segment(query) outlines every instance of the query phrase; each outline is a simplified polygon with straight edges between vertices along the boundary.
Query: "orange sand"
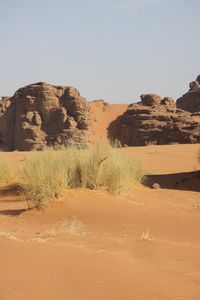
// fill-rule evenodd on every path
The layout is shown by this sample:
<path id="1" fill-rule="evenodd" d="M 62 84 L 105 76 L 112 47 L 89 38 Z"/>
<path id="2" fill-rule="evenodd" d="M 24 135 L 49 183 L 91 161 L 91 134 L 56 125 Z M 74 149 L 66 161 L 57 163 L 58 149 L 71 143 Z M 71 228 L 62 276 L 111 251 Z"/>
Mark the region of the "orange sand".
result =
<path id="1" fill-rule="evenodd" d="M 69 300 L 179 300 L 195 300 L 200 299 L 200 196 L 198 189 L 200 182 L 196 181 L 194 186 L 188 190 L 186 181 L 175 189 L 170 188 L 154 190 L 140 186 L 136 186 L 133 194 L 116 197 L 100 191 L 87 191 L 83 190 L 67 191 L 61 199 L 51 205 L 43 211 L 34 210 L 22 213 L 25 203 L 16 194 L 15 187 L 1 190 L 0 197 L 0 300 Z M 173 145 L 171 146 L 154 146 L 119 149 L 129 155 L 139 157 L 150 172 L 159 175 L 167 174 L 165 178 L 167 184 L 171 177 L 176 181 L 176 173 L 191 172 L 199 167 L 196 157 L 200 145 Z M 27 153 L 5 153 L 15 165 Z M 75 224 L 65 230 L 60 230 L 65 222 L 66 218 L 70 218 L 75 216 L 79 225 Z"/>

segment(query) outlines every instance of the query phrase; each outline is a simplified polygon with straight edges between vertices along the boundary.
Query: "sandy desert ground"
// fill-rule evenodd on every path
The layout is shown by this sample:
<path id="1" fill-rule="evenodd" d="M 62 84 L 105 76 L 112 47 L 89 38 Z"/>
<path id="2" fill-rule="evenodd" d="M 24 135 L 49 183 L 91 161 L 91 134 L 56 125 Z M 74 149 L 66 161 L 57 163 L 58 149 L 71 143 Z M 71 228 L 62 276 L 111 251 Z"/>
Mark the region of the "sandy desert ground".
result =
<path id="1" fill-rule="evenodd" d="M 134 187 L 134 191 L 120 196 L 112 196 L 105 192 L 101 191 L 72 190 L 66 191 L 62 198 L 52 204 L 44 210 L 38 210 L 24 211 L 26 205 L 18 195 L 16 187 L 12 185 L 0 190 L 0 300 L 7 300 L 58 300 L 123 300 L 196 300 L 200 298 L 200 180 L 196 171 L 199 167 L 197 159 L 199 145 L 169 145 L 167 146 L 153 146 L 118 149 L 134 157 L 138 157 L 149 172 L 151 179 L 160 183 L 162 189 L 152 189 L 138 185 Z M 27 153 L 14 152 L 6 154 L 15 166 Z"/>

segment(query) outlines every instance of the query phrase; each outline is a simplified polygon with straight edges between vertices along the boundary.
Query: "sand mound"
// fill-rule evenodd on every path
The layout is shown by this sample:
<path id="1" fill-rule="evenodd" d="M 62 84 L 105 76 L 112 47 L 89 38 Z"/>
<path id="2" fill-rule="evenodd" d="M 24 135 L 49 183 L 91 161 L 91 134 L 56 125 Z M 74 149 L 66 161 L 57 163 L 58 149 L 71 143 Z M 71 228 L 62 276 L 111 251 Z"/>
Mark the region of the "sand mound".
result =
<path id="1" fill-rule="evenodd" d="M 199 228 L 200 224 L 199 211 L 199 194 L 196 190 L 188 189 L 188 181 L 183 181 L 174 189 L 165 184 L 170 181 L 177 181 L 177 173 L 193 174 L 194 169 L 199 167 L 197 160 L 198 145 L 170 145 L 166 146 L 153 146 L 118 149 L 128 155 L 137 157 L 144 162 L 146 168 L 156 176 L 164 175 L 163 188 L 155 190 L 139 186 L 134 188 L 134 193 L 115 197 L 104 192 L 81 190 L 66 191 L 62 197 L 44 210 L 32 210 L 25 212 L 26 203 L 19 197 L 17 187 L 13 185 L 0 191 L 0 261 L 2 274 L 0 284 L 0 298 L 4 300 L 46 299 L 73 300 L 81 299 L 108 300 L 125 299 L 129 300 L 172 299 L 197 300 L 200 294 L 200 268 L 199 253 L 200 247 Z M 16 164 L 29 153 L 13 153 L 4 154 Z"/>

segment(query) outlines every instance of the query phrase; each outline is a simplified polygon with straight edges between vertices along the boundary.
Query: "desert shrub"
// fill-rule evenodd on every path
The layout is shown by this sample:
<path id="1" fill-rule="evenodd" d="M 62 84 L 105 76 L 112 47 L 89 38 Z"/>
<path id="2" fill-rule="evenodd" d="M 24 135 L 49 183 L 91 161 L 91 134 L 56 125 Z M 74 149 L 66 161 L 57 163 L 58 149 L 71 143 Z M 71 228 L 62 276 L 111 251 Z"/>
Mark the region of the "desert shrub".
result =
<path id="1" fill-rule="evenodd" d="M 120 151 L 111 150 L 110 157 L 109 155 L 106 162 L 102 164 L 101 168 L 99 169 L 99 173 L 97 179 L 97 186 L 106 190 L 113 194 L 118 194 L 122 192 L 127 190 L 130 186 L 132 184 L 141 180 L 144 174 L 144 172 L 139 162 L 130 157 L 126 157 L 124 154 L 119 152 Z"/>
<path id="2" fill-rule="evenodd" d="M 143 175 L 143 171 L 140 165 L 130 157 L 127 157 L 122 153 L 108 145 L 97 145 L 95 148 L 79 149 L 73 146 L 70 146 L 63 150 L 57 151 L 53 150 L 45 151 L 42 153 L 32 155 L 24 161 L 21 170 L 21 176 L 23 189 L 24 193 L 32 202 L 37 207 L 46 205 L 50 200 L 55 198 L 61 193 L 63 189 L 68 188 L 104 189 L 114 194 L 117 194 L 127 189 L 130 184 L 141 179 Z"/>
<path id="3" fill-rule="evenodd" d="M 3 154 L 4 153 L 0 153 L 0 185 L 8 184 L 10 182 L 14 179 L 14 172 L 10 163 L 7 159 Z"/>
<path id="4" fill-rule="evenodd" d="M 68 180 L 68 187 L 73 188 L 103 189 L 115 194 L 119 193 L 127 189 L 130 184 L 135 181 L 139 181 L 143 177 L 144 173 L 139 163 L 131 158 L 126 156 L 122 153 L 108 145 L 98 145 L 94 148 L 84 149 L 86 150 L 81 150 L 70 148 L 63 152 L 65 163 L 68 167 L 68 172 L 67 176 Z"/>
<path id="5" fill-rule="evenodd" d="M 26 197 L 28 201 L 32 202 L 33 206 L 38 207 L 45 206 L 48 202 L 57 197 L 66 186 L 66 171 L 64 166 L 62 162 L 62 157 L 60 156 L 58 151 L 46 151 L 41 153 L 30 154 L 30 156 L 25 159 L 21 167 L 20 174 L 20 179 L 23 193 Z"/>
<path id="6" fill-rule="evenodd" d="M 110 154 L 105 148 L 104 146 L 98 146 L 95 148 L 90 148 L 83 150 L 73 148 L 69 148 L 63 153 L 65 157 L 66 163 L 68 166 L 68 183 L 69 187 L 74 188 L 79 188 L 98 189 L 98 178 L 100 171 L 101 165 L 109 158 Z"/>

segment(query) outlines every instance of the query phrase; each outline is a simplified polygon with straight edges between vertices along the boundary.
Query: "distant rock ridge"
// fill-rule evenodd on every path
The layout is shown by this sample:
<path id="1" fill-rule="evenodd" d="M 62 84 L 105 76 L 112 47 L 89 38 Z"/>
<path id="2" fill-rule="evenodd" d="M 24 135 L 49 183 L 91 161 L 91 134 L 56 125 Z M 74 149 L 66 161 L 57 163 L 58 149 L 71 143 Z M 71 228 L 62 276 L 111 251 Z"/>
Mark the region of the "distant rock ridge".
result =
<path id="1" fill-rule="evenodd" d="M 200 115 L 200 74 L 195 81 L 190 82 L 189 87 L 189 91 L 183 95 L 183 96 L 178 99 L 177 100 L 177 107 L 190 112 L 193 113 L 199 113 Z"/>
<path id="2" fill-rule="evenodd" d="M 141 102 L 130 104 L 127 111 L 115 121 L 110 124 L 109 131 L 109 135 L 112 140 L 118 139 L 122 145 L 135 146 L 141 146 L 151 144 L 189 143 L 200 143 L 200 122 L 194 120 L 190 112 L 187 112 L 176 107 L 176 104 L 171 97 L 166 97 L 162 99 L 161 97 L 155 94 L 146 94 L 141 96 Z"/>

